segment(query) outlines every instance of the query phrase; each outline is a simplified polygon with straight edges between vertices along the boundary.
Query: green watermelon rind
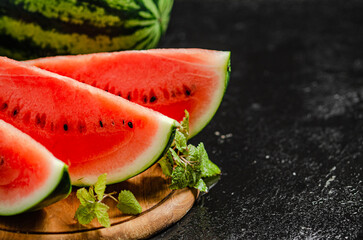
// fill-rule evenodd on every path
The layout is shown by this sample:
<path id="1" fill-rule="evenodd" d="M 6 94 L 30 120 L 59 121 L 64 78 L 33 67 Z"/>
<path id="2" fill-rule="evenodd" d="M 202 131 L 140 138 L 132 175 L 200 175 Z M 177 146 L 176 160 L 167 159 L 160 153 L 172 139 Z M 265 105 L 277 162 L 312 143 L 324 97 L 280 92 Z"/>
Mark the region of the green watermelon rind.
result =
<path id="1" fill-rule="evenodd" d="M 219 94 L 218 98 L 215 103 L 209 106 L 210 112 L 206 113 L 204 119 L 201 123 L 196 126 L 195 125 L 193 129 L 190 133 L 189 138 L 193 137 L 203 130 L 210 122 L 213 118 L 217 111 L 222 101 L 224 95 L 227 89 L 227 87 L 229 83 L 231 71 L 231 52 L 229 51 L 225 51 L 224 62 L 221 66 L 221 71 L 225 72 L 224 73 L 222 78 L 220 79 L 222 87 L 217 90 Z"/>
<path id="2" fill-rule="evenodd" d="M 28 210 L 26 211 L 35 211 L 41 209 L 57 202 L 63 199 L 67 198 L 67 196 L 71 193 L 72 187 L 68 170 L 68 166 L 64 165 L 62 173 L 58 183 L 55 185 L 56 187 L 50 194 L 43 199 Z"/>
<path id="3" fill-rule="evenodd" d="M 36 211 L 55 203 L 61 200 L 66 198 L 70 193 L 72 188 L 70 178 L 68 171 L 68 166 L 62 163 L 61 164 L 63 165 L 59 175 L 59 177 L 54 183 L 54 188 L 50 189 L 48 193 L 44 194 L 44 192 L 37 195 L 44 195 L 27 206 L 20 209 L 14 211 L 10 211 L 6 213 L 1 213 L 0 211 L 0 216 L 9 216 L 16 215 L 28 212 Z"/>

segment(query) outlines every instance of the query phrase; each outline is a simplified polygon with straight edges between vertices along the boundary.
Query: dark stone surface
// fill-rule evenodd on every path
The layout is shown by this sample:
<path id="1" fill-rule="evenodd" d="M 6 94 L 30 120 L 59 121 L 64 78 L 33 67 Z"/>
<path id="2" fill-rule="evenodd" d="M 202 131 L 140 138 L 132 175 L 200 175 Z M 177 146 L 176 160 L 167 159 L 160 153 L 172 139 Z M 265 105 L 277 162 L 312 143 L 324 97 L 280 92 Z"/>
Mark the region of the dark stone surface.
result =
<path id="1" fill-rule="evenodd" d="M 217 0 L 176 0 L 169 29 L 160 47 L 193 47 L 232 51 L 232 73 L 230 83 L 223 101 L 213 120 L 199 135 L 192 139 L 193 143 L 204 142 L 212 160 L 222 168 L 223 173 L 219 182 L 208 194 L 202 196 L 193 208 L 181 221 L 158 235 L 153 239 L 363 239 L 362 227 L 363 217 L 362 187 L 363 147 L 363 1 L 359 0 Z"/>

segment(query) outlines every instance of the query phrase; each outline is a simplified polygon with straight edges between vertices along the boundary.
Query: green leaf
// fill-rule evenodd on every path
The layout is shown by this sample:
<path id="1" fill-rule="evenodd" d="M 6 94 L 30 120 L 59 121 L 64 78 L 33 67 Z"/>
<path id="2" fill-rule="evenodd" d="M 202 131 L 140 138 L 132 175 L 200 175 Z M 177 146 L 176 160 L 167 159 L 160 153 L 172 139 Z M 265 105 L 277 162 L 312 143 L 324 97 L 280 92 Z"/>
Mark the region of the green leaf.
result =
<path id="1" fill-rule="evenodd" d="M 169 152 L 171 153 L 171 157 L 172 157 L 174 163 L 178 165 L 182 164 L 182 165 L 184 164 L 182 160 L 178 154 L 171 148 L 169 148 Z"/>
<path id="2" fill-rule="evenodd" d="M 202 177 L 209 177 L 217 175 L 221 173 L 221 171 L 217 165 L 215 164 L 210 160 L 206 151 L 203 143 L 200 143 L 197 148 L 198 148 L 201 159 L 201 167 Z"/>
<path id="3" fill-rule="evenodd" d="M 179 165 L 174 168 L 171 178 L 172 182 L 171 183 L 170 188 L 175 190 L 176 189 L 180 189 L 184 188 L 188 186 L 188 181 L 186 175 L 186 169 L 181 165 Z"/>
<path id="4" fill-rule="evenodd" d="M 120 192 L 118 197 L 119 203 L 117 204 L 117 208 L 122 212 L 126 214 L 129 214 L 136 215 L 142 212 L 142 209 L 139 203 L 135 197 L 131 192 L 127 190 L 124 190 Z"/>
<path id="5" fill-rule="evenodd" d="M 106 187 L 106 183 L 107 173 L 105 173 L 99 176 L 97 181 L 94 187 L 94 191 L 96 192 L 98 200 L 101 201 L 103 198 Z"/>
<path id="6" fill-rule="evenodd" d="M 89 191 L 88 189 L 90 195 L 93 196 L 95 195 L 94 190 L 94 186 L 93 185 L 89 187 Z"/>
<path id="7" fill-rule="evenodd" d="M 179 131 L 184 134 L 185 138 L 188 139 L 189 135 L 189 114 L 187 110 L 185 110 L 185 116 L 181 122 L 180 123 Z"/>
<path id="8" fill-rule="evenodd" d="M 85 188 L 80 188 L 79 190 L 78 188 L 76 195 L 80 202 L 82 206 L 86 206 L 86 205 L 94 203 L 96 200 L 93 194 L 92 196 Z"/>
<path id="9" fill-rule="evenodd" d="M 81 225 L 82 224 L 89 224 L 96 216 L 95 212 L 94 211 L 94 203 L 90 203 L 86 205 L 80 205 L 78 209 L 76 210 L 75 217 Z"/>
<path id="10" fill-rule="evenodd" d="M 200 165 L 200 152 L 198 148 L 191 144 L 189 144 L 188 147 L 188 159 L 192 162 L 196 163 L 196 164 Z"/>
<path id="11" fill-rule="evenodd" d="M 174 139 L 176 148 L 181 152 L 184 154 L 188 153 L 186 151 L 187 143 L 187 139 L 183 133 L 182 133 L 178 130 L 176 130 L 175 138 Z"/>
<path id="12" fill-rule="evenodd" d="M 159 163 L 163 172 L 164 175 L 168 177 L 170 177 L 172 173 L 173 169 L 173 167 L 172 162 L 171 162 L 169 157 L 165 156 L 160 160 L 159 159 Z"/>
<path id="13" fill-rule="evenodd" d="M 208 188 L 206 184 L 203 180 L 204 179 L 199 179 L 199 180 L 195 186 L 193 187 L 199 190 L 200 191 L 204 192 L 208 192 Z"/>
<path id="14" fill-rule="evenodd" d="M 109 208 L 108 206 L 100 202 L 96 202 L 94 208 L 94 212 L 96 216 L 98 221 L 102 226 L 106 227 L 110 227 L 110 223 L 109 216 L 107 212 Z"/>

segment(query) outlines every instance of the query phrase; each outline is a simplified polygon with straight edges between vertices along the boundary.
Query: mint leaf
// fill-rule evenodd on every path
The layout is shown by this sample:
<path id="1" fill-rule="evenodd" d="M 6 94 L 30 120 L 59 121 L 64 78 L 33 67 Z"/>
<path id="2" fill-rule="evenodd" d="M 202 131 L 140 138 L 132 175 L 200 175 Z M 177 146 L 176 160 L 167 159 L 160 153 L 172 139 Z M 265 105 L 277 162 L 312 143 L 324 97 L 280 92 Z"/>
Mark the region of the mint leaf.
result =
<path id="1" fill-rule="evenodd" d="M 187 148 L 186 150 L 187 144 L 187 139 L 185 135 L 178 130 L 176 130 L 175 138 L 174 139 L 176 148 L 181 152 L 184 154 L 186 154 Z"/>
<path id="2" fill-rule="evenodd" d="M 109 208 L 108 206 L 100 202 L 96 202 L 94 206 L 94 212 L 96 216 L 98 221 L 102 226 L 106 227 L 110 227 L 110 221 L 109 216 L 107 212 Z"/>
<path id="3" fill-rule="evenodd" d="M 208 192 L 208 188 L 206 184 L 203 180 L 204 179 L 199 179 L 199 180 L 196 184 L 195 186 L 194 184 L 194 188 L 198 189 L 200 191 L 204 192 Z"/>
<path id="4" fill-rule="evenodd" d="M 217 175 L 221 173 L 221 171 L 217 165 L 215 164 L 210 160 L 206 151 L 203 143 L 199 143 L 198 148 L 201 159 L 201 167 L 202 177 L 209 177 Z"/>
<path id="5" fill-rule="evenodd" d="M 117 208 L 122 212 L 126 214 L 129 214 L 136 215 L 142 212 L 142 209 L 140 205 L 135 197 L 132 193 L 133 192 L 126 190 L 124 190 L 120 192 L 118 197 L 119 203 L 117 204 Z"/>
<path id="6" fill-rule="evenodd" d="M 172 157 L 169 158 L 168 156 L 164 156 L 158 163 L 160 164 L 162 171 L 165 176 L 170 177 L 172 173 L 173 169 L 173 162 L 169 159 L 172 159 Z M 169 151 L 168 153 L 170 154 Z"/>
<path id="7" fill-rule="evenodd" d="M 82 206 L 86 206 L 90 204 L 95 203 L 96 200 L 93 194 L 92 196 L 85 188 L 80 188 L 82 189 L 78 189 L 76 195 L 80 202 Z"/>
<path id="8" fill-rule="evenodd" d="M 80 205 L 78 209 L 76 210 L 75 217 L 81 225 L 82 224 L 89 224 L 96 216 L 96 214 L 94 212 L 94 204 L 92 203 L 91 203 L 84 205 Z"/>
<path id="9" fill-rule="evenodd" d="M 189 153 L 188 157 L 192 162 L 197 163 L 200 165 L 201 164 L 197 162 L 200 162 L 200 152 L 198 148 L 191 144 L 189 144 L 188 147 L 188 155 Z"/>
<path id="10" fill-rule="evenodd" d="M 186 174 L 186 170 L 180 165 L 179 165 L 175 167 L 172 173 L 171 177 L 172 183 L 171 181 L 170 189 L 176 190 L 174 189 L 180 189 L 184 188 L 188 186 L 188 182 Z"/>
<path id="11" fill-rule="evenodd" d="M 171 153 L 171 159 L 172 159 L 174 163 L 178 165 L 183 164 L 183 162 L 179 155 L 171 148 L 169 148 L 169 152 Z"/>
<path id="12" fill-rule="evenodd" d="M 105 173 L 99 176 L 97 181 L 94 187 L 94 190 L 97 195 L 98 200 L 101 201 L 103 198 L 106 187 L 106 183 L 107 173 Z"/>

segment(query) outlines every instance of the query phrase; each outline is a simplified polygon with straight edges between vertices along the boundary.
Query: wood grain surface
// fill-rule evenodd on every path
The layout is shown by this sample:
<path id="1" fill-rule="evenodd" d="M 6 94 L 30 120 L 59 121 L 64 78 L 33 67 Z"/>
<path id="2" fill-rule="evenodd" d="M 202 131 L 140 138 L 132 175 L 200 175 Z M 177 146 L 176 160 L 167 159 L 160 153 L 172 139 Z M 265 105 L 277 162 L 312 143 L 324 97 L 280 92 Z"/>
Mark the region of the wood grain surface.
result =
<path id="1" fill-rule="evenodd" d="M 143 212 L 136 216 L 122 214 L 116 207 L 116 202 L 110 199 L 106 199 L 105 203 L 110 206 L 109 214 L 111 222 L 111 227 L 107 228 L 100 226 L 97 220 L 93 220 L 89 225 L 80 225 L 74 218 L 75 212 L 79 205 L 79 201 L 76 197 L 76 189 L 75 187 L 68 198 L 39 211 L 8 217 L 0 217 L 0 240 L 15 239 L 28 239 L 32 240 L 51 239 L 75 239 L 143 239 L 149 237 L 174 223 L 182 218 L 190 209 L 193 205 L 198 195 L 198 191 L 186 188 L 184 189 L 173 191 L 168 188 L 169 181 L 162 174 L 160 167 L 156 164 L 145 172 L 127 181 L 117 184 L 107 186 L 106 192 L 120 191 L 126 189 L 132 191 L 142 207 Z"/>

